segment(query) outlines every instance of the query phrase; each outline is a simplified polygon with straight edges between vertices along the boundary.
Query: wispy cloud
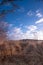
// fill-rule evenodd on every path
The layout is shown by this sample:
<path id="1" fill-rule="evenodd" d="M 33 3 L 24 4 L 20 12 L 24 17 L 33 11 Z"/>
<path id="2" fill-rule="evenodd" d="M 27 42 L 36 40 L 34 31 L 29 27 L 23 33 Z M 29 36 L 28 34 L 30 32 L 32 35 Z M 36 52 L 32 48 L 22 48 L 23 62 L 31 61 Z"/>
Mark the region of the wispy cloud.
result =
<path id="1" fill-rule="evenodd" d="M 33 14 L 33 12 L 31 10 L 27 12 L 28 17 L 29 16 L 32 16 Z"/>
<path id="2" fill-rule="evenodd" d="M 31 25 L 27 27 L 30 31 L 33 31 L 37 29 L 37 26 L 33 25 Z"/>
<path id="3" fill-rule="evenodd" d="M 36 16 L 38 17 L 42 17 L 42 14 L 41 13 L 37 13 Z"/>
<path id="4" fill-rule="evenodd" d="M 37 9 L 36 12 L 37 13 L 41 10 Z"/>
<path id="5" fill-rule="evenodd" d="M 36 24 L 41 23 L 43 23 L 43 18 L 40 19 L 35 22 Z"/>
<path id="6" fill-rule="evenodd" d="M 38 40 L 43 40 L 43 30 L 39 30 L 38 32 L 37 30 L 37 34 Z"/>
<path id="7" fill-rule="evenodd" d="M 40 18 L 41 16 L 42 18 L 42 15 L 40 11 L 41 10 L 37 10 L 36 12 L 36 16 Z"/>
<path id="8" fill-rule="evenodd" d="M 8 32 L 8 34 L 11 40 L 12 39 L 21 39 L 22 37 L 23 32 L 22 32 L 21 28 L 13 27 L 13 29 L 12 30 Z"/>
<path id="9" fill-rule="evenodd" d="M 10 29 L 12 30 L 8 32 L 9 39 L 17 40 L 24 39 L 34 39 L 43 40 L 43 30 L 38 30 L 37 31 L 38 27 L 34 25 L 29 25 L 31 26 L 27 26 L 27 29 L 24 33 L 21 27 L 17 28 L 19 27 L 13 27 L 13 29 Z"/>

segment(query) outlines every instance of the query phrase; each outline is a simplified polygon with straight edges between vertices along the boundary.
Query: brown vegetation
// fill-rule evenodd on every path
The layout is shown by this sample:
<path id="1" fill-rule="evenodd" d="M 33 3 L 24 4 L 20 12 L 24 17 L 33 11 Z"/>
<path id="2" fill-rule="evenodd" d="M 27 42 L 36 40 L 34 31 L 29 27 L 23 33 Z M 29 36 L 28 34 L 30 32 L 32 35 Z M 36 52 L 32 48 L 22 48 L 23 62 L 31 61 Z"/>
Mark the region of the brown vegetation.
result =
<path id="1" fill-rule="evenodd" d="M 7 65 L 39 65 L 43 65 L 43 41 L 42 40 L 37 41 L 39 40 L 23 40 L 15 41 L 9 40 L 11 41 L 4 41 L 3 44 L 0 45 L 0 62 L 1 62 L 5 65 L 6 65 L 7 62 Z M 38 42 L 40 41 L 40 43 Z M 10 64 L 10 63 L 11 63 L 12 64 Z"/>

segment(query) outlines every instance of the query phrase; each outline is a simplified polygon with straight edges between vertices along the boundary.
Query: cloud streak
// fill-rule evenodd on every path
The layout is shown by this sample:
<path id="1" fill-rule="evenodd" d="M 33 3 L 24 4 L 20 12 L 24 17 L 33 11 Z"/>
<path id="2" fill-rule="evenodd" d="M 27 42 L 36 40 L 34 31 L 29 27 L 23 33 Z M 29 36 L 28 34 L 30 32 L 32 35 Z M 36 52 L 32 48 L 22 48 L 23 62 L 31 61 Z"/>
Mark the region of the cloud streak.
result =
<path id="1" fill-rule="evenodd" d="M 36 16 L 39 18 L 43 16 L 42 15 L 40 11 L 41 10 L 37 10 L 36 12 Z"/>
<path id="2" fill-rule="evenodd" d="M 27 27 L 30 31 L 33 31 L 37 29 L 37 26 L 33 25 L 31 25 Z"/>
<path id="3" fill-rule="evenodd" d="M 35 22 L 36 24 L 41 23 L 43 23 L 43 18 L 39 19 L 39 20 Z"/>
<path id="4" fill-rule="evenodd" d="M 42 17 L 42 14 L 41 13 L 37 13 L 36 16 L 38 17 Z"/>
<path id="5" fill-rule="evenodd" d="M 29 16 L 32 16 L 33 14 L 33 12 L 31 10 L 27 12 L 28 17 Z"/>

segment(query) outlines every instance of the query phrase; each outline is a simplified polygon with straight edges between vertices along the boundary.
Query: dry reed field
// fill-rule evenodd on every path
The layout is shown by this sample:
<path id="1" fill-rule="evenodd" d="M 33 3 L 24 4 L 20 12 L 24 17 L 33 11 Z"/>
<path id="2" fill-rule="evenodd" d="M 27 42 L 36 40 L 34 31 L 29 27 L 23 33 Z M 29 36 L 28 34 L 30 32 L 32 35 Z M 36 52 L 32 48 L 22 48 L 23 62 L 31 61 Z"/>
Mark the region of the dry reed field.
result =
<path id="1" fill-rule="evenodd" d="M 9 41 L 4 41 L 3 44 L 0 44 L 0 65 L 43 65 L 43 40 L 17 40 L 19 41 L 15 40 L 17 41 L 11 40 Z"/>

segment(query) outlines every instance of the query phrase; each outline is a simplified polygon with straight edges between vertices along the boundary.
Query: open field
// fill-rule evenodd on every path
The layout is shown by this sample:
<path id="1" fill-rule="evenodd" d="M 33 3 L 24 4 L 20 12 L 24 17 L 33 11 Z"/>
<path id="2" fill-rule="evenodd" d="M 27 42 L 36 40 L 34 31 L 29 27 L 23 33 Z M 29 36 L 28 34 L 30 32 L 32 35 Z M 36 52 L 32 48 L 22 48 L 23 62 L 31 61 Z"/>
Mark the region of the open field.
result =
<path id="1" fill-rule="evenodd" d="M 15 40 L 5 41 L 1 44 L 0 45 L 0 65 L 43 65 L 43 40 L 30 40 L 27 39 L 23 40 L 19 40 L 13 41 Z M 0 43 L 1 43 L 1 42 L 0 41 Z"/>

